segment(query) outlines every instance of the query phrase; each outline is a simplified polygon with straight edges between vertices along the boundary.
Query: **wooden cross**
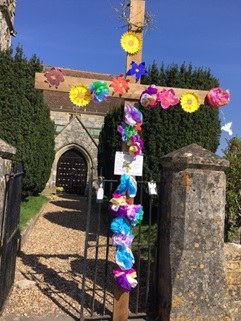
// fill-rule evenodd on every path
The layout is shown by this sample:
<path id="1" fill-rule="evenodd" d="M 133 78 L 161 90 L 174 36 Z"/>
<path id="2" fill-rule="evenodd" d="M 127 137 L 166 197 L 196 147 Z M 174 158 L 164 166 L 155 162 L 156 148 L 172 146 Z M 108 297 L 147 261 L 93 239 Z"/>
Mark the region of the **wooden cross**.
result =
<path id="1" fill-rule="evenodd" d="M 59 85 L 57 89 L 54 87 L 50 87 L 45 81 L 44 73 L 36 73 L 35 78 L 35 88 L 45 90 L 64 92 L 69 92 L 71 87 L 77 84 L 82 84 L 88 87 L 92 82 L 97 81 L 96 79 L 82 78 L 78 77 L 64 76 L 65 80 Z M 143 39 L 143 28 L 145 16 L 145 0 L 130 0 L 130 11 L 128 31 L 132 31 L 138 33 L 140 38 Z M 114 291 L 113 314 L 113 321 L 127 321 L 129 312 L 129 293 L 124 291 L 116 285 Z M 130 80 L 129 85 L 129 90 L 121 97 L 125 99 L 125 103 L 132 103 L 139 100 L 140 94 L 145 90 L 147 86 L 136 82 L 134 76 L 127 76 Z M 172 88 L 157 86 L 157 90 L 160 91 L 163 89 L 173 89 L 177 97 L 179 97 L 185 92 L 190 90 L 198 96 L 202 105 L 208 92 L 209 91 L 181 88 Z M 132 61 L 138 64 L 142 63 L 142 50 L 134 55 L 127 54 L 126 59 L 126 71 L 128 70 Z M 119 97 L 119 93 L 114 93 L 112 97 Z M 106 81 L 109 86 L 112 81 Z"/>

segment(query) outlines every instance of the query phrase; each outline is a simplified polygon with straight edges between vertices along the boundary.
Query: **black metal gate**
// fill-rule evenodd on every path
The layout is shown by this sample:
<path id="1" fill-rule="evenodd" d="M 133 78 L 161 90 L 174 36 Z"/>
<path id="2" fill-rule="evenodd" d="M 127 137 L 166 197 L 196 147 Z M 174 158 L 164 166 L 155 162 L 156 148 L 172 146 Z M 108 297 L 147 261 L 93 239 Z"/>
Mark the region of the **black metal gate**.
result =
<path id="1" fill-rule="evenodd" d="M 86 161 L 83 155 L 75 149 L 71 149 L 63 154 L 60 158 L 57 165 L 57 172 L 56 187 L 63 187 L 65 192 L 72 194 L 84 195 L 86 186 L 87 172 L 87 166 Z"/>
<path id="2" fill-rule="evenodd" d="M 111 243 L 111 232 L 109 227 L 112 218 L 108 211 L 108 202 L 113 192 L 113 185 L 116 186 L 117 180 L 104 180 L 100 181 L 103 183 L 106 197 L 101 203 L 96 203 L 96 198 L 91 188 L 89 188 L 88 199 L 88 208 L 86 228 L 86 236 L 83 269 L 83 278 L 81 290 L 81 316 L 80 320 L 111 320 L 113 311 L 113 301 L 114 279 L 112 275 L 112 271 L 115 266 L 114 257 L 115 248 Z M 138 280 L 138 286 L 130 293 L 129 318 L 142 318 L 150 320 L 154 319 L 156 312 L 156 303 L 157 297 L 155 277 L 156 273 L 155 269 L 156 253 L 158 214 L 157 204 L 158 204 L 157 196 L 147 195 L 147 182 L 143 181 L 138 181 L 138 193 L 135 199 L 136 204 L 145 202 L 144 222 L 136 228 L 134 232 L 135 236 L 132 246 L 132 251 L 135 257 L 135 268 L 137 272 Z M 94 182 L 90 182 L 91 187 Z"/>
<path id="3" fill-rule="evenodd" d="M 0 228 L 0 243 L 1 241 L 0 248 L 0 311 L 1 311 L 8 296 L 11 290 L 14 280 L 15 273 L 16 259 L 18 249 L 19 233 L 19 228 L 18 228 L 20 208 L 21 199 L 22 179 L 22 164 L 16 164 L 11 174 L 6 176 L 6 190 L 5 194 L 4 203 L 3 215 Z"/>

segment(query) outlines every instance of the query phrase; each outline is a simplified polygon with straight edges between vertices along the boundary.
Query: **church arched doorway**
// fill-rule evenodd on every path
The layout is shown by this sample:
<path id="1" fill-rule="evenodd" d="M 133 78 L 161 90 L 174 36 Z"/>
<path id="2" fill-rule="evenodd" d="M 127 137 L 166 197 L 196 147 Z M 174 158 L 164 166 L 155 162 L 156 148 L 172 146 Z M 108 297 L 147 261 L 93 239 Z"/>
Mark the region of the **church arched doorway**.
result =
<path id="1" fill-rule="evenodd" d="M 57 165 L 57 169 L 56 186 L 64 188 L 64 192 L 68 193 L 73 194 L 83 195 L 85 191 L 86 186 L 87 174 L 87 164 L 84 156 L 76 149 L 72 149 L 67 151 L 62 155 L 58 161 Z"/>

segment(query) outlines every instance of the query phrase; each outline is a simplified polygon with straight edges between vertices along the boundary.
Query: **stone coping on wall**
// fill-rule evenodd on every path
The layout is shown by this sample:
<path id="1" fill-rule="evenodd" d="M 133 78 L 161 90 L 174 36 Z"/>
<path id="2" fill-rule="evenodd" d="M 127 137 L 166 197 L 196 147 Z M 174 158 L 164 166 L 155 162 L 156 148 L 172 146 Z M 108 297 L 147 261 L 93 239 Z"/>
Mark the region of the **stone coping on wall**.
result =
<path id="1" fill-rule="evenodd" d="M 4 140 L 0 139 L 0 157 L 8 159 L 11 159 L 16 152 L 16 148 L 12 146 L 6 142 Z"/>

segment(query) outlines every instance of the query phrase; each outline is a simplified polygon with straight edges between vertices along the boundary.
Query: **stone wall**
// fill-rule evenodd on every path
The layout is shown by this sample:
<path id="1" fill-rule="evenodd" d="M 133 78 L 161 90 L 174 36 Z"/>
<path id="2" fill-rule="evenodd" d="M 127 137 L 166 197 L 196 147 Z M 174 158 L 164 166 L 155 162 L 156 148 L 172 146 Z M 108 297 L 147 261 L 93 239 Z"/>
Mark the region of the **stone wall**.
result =
<path id="1" fill-rule="evenodd" d="M 9 48 L 11 44 L 11 35 L 14 35 L 15 33 L 13 25 L 14 15 L 15 14 L 16 0 L 0 0 L 0 50 L 5 50 Z"/>

